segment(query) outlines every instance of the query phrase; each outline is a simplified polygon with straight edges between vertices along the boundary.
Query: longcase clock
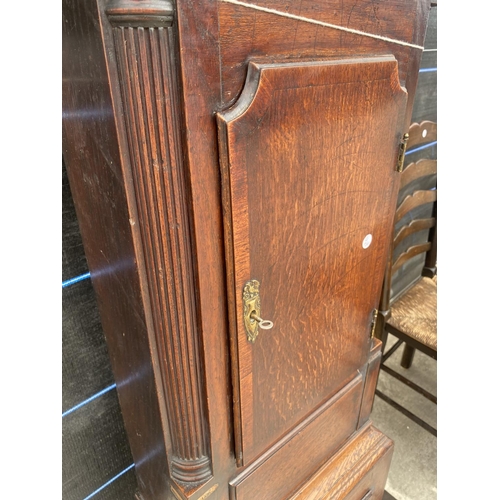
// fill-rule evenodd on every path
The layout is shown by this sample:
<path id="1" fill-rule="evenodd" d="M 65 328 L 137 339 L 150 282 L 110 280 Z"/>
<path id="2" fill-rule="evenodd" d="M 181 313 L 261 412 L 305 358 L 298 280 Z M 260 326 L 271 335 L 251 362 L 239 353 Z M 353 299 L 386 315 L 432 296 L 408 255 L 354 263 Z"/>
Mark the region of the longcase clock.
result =
<path id="1" fill-rule="evenodd" d="M 145 500 L 190 499 L 274 500 L 283 499 L 381 499 L 394 445 L 369 420 L 380 359 L 380 343 L 372 337 L 390 239 L 400 175 L 397 167 L 403 157 L 430 4 L 421 0 L 325 1 L 239 0 L 64 0 L 63 55 L 64 155 L 109 350 L 139 486 L 137 497 Z"/>

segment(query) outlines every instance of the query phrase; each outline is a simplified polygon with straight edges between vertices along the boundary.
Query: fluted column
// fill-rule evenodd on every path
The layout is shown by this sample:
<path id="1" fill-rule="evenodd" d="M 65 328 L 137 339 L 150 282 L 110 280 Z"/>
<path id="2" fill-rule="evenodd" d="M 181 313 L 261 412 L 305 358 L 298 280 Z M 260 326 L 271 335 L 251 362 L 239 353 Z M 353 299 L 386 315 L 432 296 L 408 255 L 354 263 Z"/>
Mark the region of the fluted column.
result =
<path id="1" fill-rule="evenodd" d="M 168 1 L 114 0 L 105 11 L 113 27 L 115 53 L 119 76 L 125 128 L 138 212 L 140 229 L 157 344 L 160 355 L 164 400 L 167 409 L 172 447 L 171 474 L 178 481 L 196 483 L 209 479 L 212 472 L 204 382 L 200 357 L 200 337 L 197 324 L 194 269 L 190 225 L 187 178 L 183 164 L 181 135 L 183 131 L 172 22 L 174 6 Z"/>

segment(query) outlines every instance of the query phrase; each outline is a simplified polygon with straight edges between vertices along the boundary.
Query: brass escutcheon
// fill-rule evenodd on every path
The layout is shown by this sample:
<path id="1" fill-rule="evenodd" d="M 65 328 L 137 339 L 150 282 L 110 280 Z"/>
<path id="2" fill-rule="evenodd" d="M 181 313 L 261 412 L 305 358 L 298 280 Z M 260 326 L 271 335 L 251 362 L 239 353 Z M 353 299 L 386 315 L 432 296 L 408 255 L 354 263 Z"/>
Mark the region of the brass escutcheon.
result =
<path id="1" fill-rule="evenodd" d="M 259 332 L 259 327 L 263 329 L 269 329 L 274 326 L 272 321 L 264 320 L 260 317 L 260 291 L 259 293 L 260 283 L 256 280 L 250 280 L 245 284 L 243 289 L 244 323 L 248 341 L 254 344 Z"/>

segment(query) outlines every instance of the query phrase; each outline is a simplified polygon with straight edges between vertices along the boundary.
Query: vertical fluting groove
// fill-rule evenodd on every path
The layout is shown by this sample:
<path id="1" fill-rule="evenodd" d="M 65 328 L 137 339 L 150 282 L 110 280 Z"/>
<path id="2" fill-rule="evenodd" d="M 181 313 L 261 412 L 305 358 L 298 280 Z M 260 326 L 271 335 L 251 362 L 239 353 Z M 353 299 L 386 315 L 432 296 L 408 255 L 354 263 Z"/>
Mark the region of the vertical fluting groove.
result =
<path id="1" fill-rule="evenodd" d="M 177 247 L 176 235 L 172 228 L 175 224 L 172 203 L 175 198 L 175 193 L 173 189 L 173 180 L 171 175 L 171 171 L 165 163 L 165 169 L 170 174 L 163 184 L 159 179 L 161 169 L 164 172 L 163 165 L 158 165 L 158 158 L 153 158 L 157 191 L 161 198 L 163 212 L 166 216 L 167 220 L 167 228 L 163 220 L 159 221 L 163 237 L 168 243 L 170 262 L 172 273 L 166 275 L 169 282 L 169 288 L 172 292 L 172 298 L 173 314 L 176 320 L 177 328 L 181 334 L 185 332 L 187 326 L 184 320 L 186 312 L 180 299 L 183 292 L 181 280 L 179 278 L 179 267 L 181 264 L 180 256 L 177 251 Z M 145 40 L 140 40 L 142 68 L 141 67 L 144 83 L 145 93 L 151 101 L 151 82 L 149 76 L 149 71 L 147 54 L 145 46 Z M 193 438 L 193 430 L 190 425 L 192 421 L 192 413 L 189 398 L 182 402 L 186 403 L 185 413 L 189 418 L 182 420 L 188 425 L 186 440 L 188 447 L 187 454 L 189 458 L 197 458 L 192 456 L 192 449 L 191 442 Z M 188 354 L 185 350 L 185 346 L 181 339 L 173 339 L 179 341 L 177 346 L 181 351 L 182 371 L 183 379 L 188 376 Z M 183 380 L 183 386 L 180 390 L 184 391 L 189 387 L 192 382 L 191 380 Z M 167 185 L 170 189 L 167 197 L 162 187 Z M 154 127 L 150 116 L 149 125 Z M 154 135 L 154 131 L 150 130 L 150 137 Z M 180 293 L 176 293 L 176 289 L 179 288 Z M 139 31 L 139 37 L 144 33 Z M 179 285 L 176 288 L 175 282 Z"/>
<path id="2" fill-rule="evenodd" d="M 165 26 L 139 26 L 129 25 L 113 27 L 127 137 L 138 210 L 155 331 L 162 362 L 162 378 L 165 403 L 169 420 L 172 449 L 171 473 L 178 481 L 199 482 L 211 477 L 211 467 L 202 371 L 200 367 L 200 349 L 196 310 L 195 281 L 186 183 L 187 179 L 184 169 L 181 140 L 180 97 L 177 91 L 177 74 L 172 55 L 172 28 Z"/>
<path id="3" fill-rule="evenodd" d="M 161 263 L 156 260 L 157 256 L 154 251 L 155 247 L 161 251 L 161 245 L 156 233 L 154 223 L 152 232 L 148 223 L 157 217 L 152 203 L 143 203 L 148 199 L 146 194 L 147 188 L 150 184 L 149 179 L 142 177 L 147 175 L 147 168 L 139 168 L 138 172 L 143 193 L 142 204 L 145 212 L 146 230 L 154 239 L 154 245 L 151 239 L 151 247 L 148 249 L 151 255 L 151 262 L 153 262 L 153 269 L 161 269 Z M 157 297 L 157 306 L 154 312 L 156 321 L 156 330 L 159 331 L 162 319 L 167 325 L 173 322 L 170 316 L 172 312 L 168 305 L 168 301 L 166 295 L 165 284 L 161 279 L 158 284 L 155 278 L 149 280 L 150 284 L 154 286 L 158 285 L 161 292 Z M 129 61 L 131 70 L 129 76 L 130 80 L 138 76 L 137 59 L 134 32 L 133 28 L 127 28 L 128 35 L 129 51 Z M 173 396 L 177 399 L 177 391 L 175 387 L 176 360 L 172 355 L 171 350 L 162 342 L 164 351 L 169 356 L 168 365 L 171 369 L 169 388 Z M 136 91 L 132 97 L 132 102 L 140 117 L 142 106 L 141 94 L 136 81 Z M 183 456 L 185 453 L 183 446 L 185 440 L 183 435 L 179 431 L 179 451 Z M 175 412 L 177 412 L 176 418 L 182 419 L 182 409 L 180 404 L 175 404 L 175 400 L 173 406 Z M 138 128 L 139 138 L 141 136 L 139 116 L 134 122 Z M 141 151 L 140 146 L 138 141 L 137 148 L 139 155 Z M 170 334 L 170 328 L 166 335 Z M 161 318 L 162 314 L 167 317 Z"/>
<path id="4" fill-rule="evenodd" d="M 208 433 L 205 427 L 205 421 L 201 418 L 202 414 L 202 393 L 199 391 L 193 394 L 193 400 L 197 406 L 196 416 L 197 415 L 196 423 L 198 432 L 204 435 Z M 176 148 L 174 152 L 177 158 L 177 164 L 181 175 L 178 179 L 183 190 L 187 184 L 186 173 L 183 168 L 181 148 Z M 175 98 L 176 102 L 180 102 L 180 98 L 177 84 L 174 85 L 174 78 L 171 61 L 167 62 L 171 78 L 169 78 L 169 84 L 172 90 L 171 93 Z M 192 368 L 195 372 L 196 378 L 202 378 L 202 372 L 201 363 L 193 363 Z M 199 443 L 201 447 L 199 451 L 199 455 L 208 455 L 209 452 L 206 440 Z M 176 108 L 172 108 L 173 118 L 170 123 L 175 123 L 180 121 L 180 110 Z M 196 358 L 200 360 L 200 355 L 198 342 L 195 342 L 195 336 L 190 338 L 193 345 L 193 350 L 196 354 Z M 181 143 L 179 128 L 172 127 L 172 134 L 175 138 L 175 143 Z M 188 288 L 189 298 L 192 303 L 195 303 L 196 299 L 194 286 Z M 188 217 L 188 213 L 185 211 L 181 214 L 183 218 L 182 224 L 187 226 L 189 224 Z M 196 326 L 196 310 L 191 307 L 191 316 L 192 324 Z M 194 266 L 191 258 L 188 262 L 190 276 L 194 276 Z M 173 47 L 172 34 L 171 29 L 168 33 L 170 38 L 169 44 Z M 184 245 L 188 244 L 192 248 L 192 241 L 183 241 Z M 186 197 L 185 191 L 182 197 Z M 188 249 L 183 250 L 187 253 Z"/>
<path id="5" fill-rule="evenodd" d="M 156 78 L 161 78 L 161 71 L 157 68 L 154 72 L 153 83 L 155 87 L 156 107 L 158 111 L 157 121 L 159 129 L 158 133 L 160 136 L 164 136 L 166 127 L 163 110 L 162 101 L 162 94 L 158 95 Z M 155 172 L 158 176 L 168 167 L 166 150 L 167 146 L 164 141 L 160 141 L 160 152 L 161 150 L 160 164 L 155 168 Z M 157 181 L 160 188 L 162 211 L 164 214 L 166 211 L 167 200 L 164 188 L 162 190 L 162 178 Z M 183 444 L 188 443 L 190 434 L 188 429 L 183 426 L 182 428 Z M 155 68 L 155 64 L 154 53 L 156 48 L 155 44 L 151 43 L 151 49 L 153 68 Z M 169 238 L 164 222 L 162 223 L 162 230 L 167 241 Z M 183 456 L 188 456 L 189 445 L 187 450 L 183 448 Z M 177 388 L 177 392 L 182 391 L 186 384 Z M 171 322 L 173 323 L 176 312 L 176 310 L 171 312 L 173 316 Z M 170 336 L 170 341 L 173 346 L 175 343 L 175 339 Z M 174 262 L 171 259 L 169 263 L 173 269 Z M 154 33 L 157 30 L 151 29 L 149 30 Z M 173 333 L 173 328 L 171 328 L 170 335 Z M 163 180 L 163 182 L 168 183 L 168 180 Z M 173 297 L 169 300 L 173 303 Z"/>
<path id="6" fill-rule="evenodd" d="M 196 341 L 191 345 L 196 334 L 194 308 L 189 306 L 194 303 L 194 297 L 192 293 L 192 287 L 188 282 L 189 276 L 193 277 L 193 271 L 190 265 L 190 258 L 183 261 L 179 260 L 179 280 L 182 285 L 181 299 L 185 303 L 178 305 L 183 307 L 185 311 L 186 328 L 184 331 L 186 335 L 186 347 L 187 353 L 193 352 L 196 357 L 198 356 Z M 184 181 L 181 177 L 182 173 L 182 166 L 177 157 L 181 147 L 168 149 L 170 159 L 172 180 L 171 184 L 172 190 L 176 190 L 175 181 L 177 185 L 178 196 L 172 196 L 173 203 L 174 219 L 173 230 L 179 233 L 177 228 L 188 227 L 188 222 L 185 216 L 187 212 L 179 206 L 179 201 L 187 198 L 184 189 Z M 191 399 L 192 427 L 191 432 L 195 435 L 200 435 L 203 430 L 197 423 L 201 414 L 201 409 L 197 404 L 196 394 L 200 391 L 193 392 L 195 388 L 191 382 Z M 168 58 L 164 58 L 161 65 L 166 68 L 168 78 L 162 78 L 157 81 L 162 83 L 164 95 L 169 96 L 171 101 L 175 101 L 174 97 L 167 87 L 166 80 L 171 81 L 174 77 L 168 67 Z M 189 255 L 189 248 L 186 248 L 186 241 L 189 237 L 189 233 L 182 235 L 177 235 L 176 242 L 179 255 Z M 166 113 L 166 130 L 170 144 L 181 144 L 171 136 L 169 124 L 178 123 L 173 116 L 167 115 L 174 110 L 172 105 Z M 191 450 L 192 458 L 198 458 L 206 452 L 199 449 L 203 442 L 193 441 Z M 158 34 L 160 39 L 163 38 L 163 45 L 160 41 L 157 47 L 168 47 L 164 30 L 160 30 Z M 194 376 L 188 372 L 191 380 L 199 380 L 198 373 Z M 191 363 L 188 367 L 191 371 L 199 364 Z M 174 179 L 173 174 L 176 170 L 178 172 Z"/>
<path id="7" fill-rule="evenodd" d="M 156 154 L 155 141 L 151 141 L 156 132 L 149 130 L 149 136 L 144 128 L 143 135 L 144 139 L 144 146 L 151 159 L 152 168 L 146 170 L 146 181 L 151 190 L 149 200 L 150 206 L 158 209 L 152 211 L 155 219 L 154 230 L 157 243 L 156 250 L 158 266 L 156 270 L 158 274 L 154 279 L 163 278 L 159 280 L 163 291 L 167 293 L 167 299 L 164 308 L 158 312 L 169 316 L 161 318 L 170 325 L 169 334 L 175 327 L 177 310 L 173 307 L 175 290 L 169 282 L 169 274 L 164 272 L 163 268 L 165 264 L 172 267 L 171 253 L 164 251 L 164 247 L 169 248 L 171 244 L 164 226 L 164 219 L 159 214 L 165 214 L 166 210 L 162 194 L 158 192 L 158 170 L 160 166 Z M 147 72 L 137 61 L 141 61 L 144 65 L 146 55 L 141 40 L 144 30 L 140 27 L 137 31 L 137 36 L 134 40 L 134 48 L 137 52 L 135 44 L 139 45 L 140 58 L 136 51 L 133 58 L 136 63 L 136 74 L 145 99 L 151 98 L 148 92 Z M 146 128 L 148 110 L 142 106 L 140 123 Z M 185 414 L 185 409 L 180 401 L 181 412 Z M 179 393 L 179 386 L 174 393 L 177 398 Z M 175 345 L 175 335 L 170 341 Z M 162 239 L 166 245 L 161 245 Z M 148 109 L 152 111 L 152 106 Z M 150 125 L 152 120 L 148 120 Z M 183 450 L 184 455 L 187 450 Z"/>
<path id="8" fill-rule="evenodd" d="M 189 227 L 188 215 L 186 210 L 181 210 L 180 201 L 186 199 L 186 180 L 182 162 L 181 147 L 170 149 L 172 168 L 177 170 L 176 180 L 179 196 L 174 198 L 176 205 L 176 210 L 180 219 L 180 227 Z M 195 308 L 188 305 L 195 303 L 194 286 L 187 286 L 183 295 L 185 306 L 189 313 L 190 328 L 191 334 L 187 336 L 187 345 L 188 351 L 193 353 L 199 359 L 199 349 L 196 340 L 196 317 Z M 179 97 L 176 93 L 176 78 L 172 68 L 172 63 L 169 57 L 163 52 L 162 58 L 163 64 L 167 71 L 168 78 L 163 79 L 165 95 L 170 95 L 172 102 L 179 102 Z M 193 414 L 193 421 L 196 433 L 204 435 L 205 431 L 203 425 L 201 406 L 201 391 L 194 391 L 194 386 L 191 386 L 192 390 Z M 167 112 L 170 116 L 168 122 L 169 137 L 170 143 L 180 145 L 179 128 L 172 125 L 180 122 L 179 111 L 175 106 L 170 106 Z M 191 247 L 190 234 L 186 232 L 185 237 L 178 239 L 179 251 L 187 256 Z M 183 271 L 183 283 L 187 282 L 189 276 L 194 277 L 193 263 L 189 258 L 184 261 L 185 267 Z M 168 37 L 169 33 L 162 29 L 159 33 L 161 41 L 159 49 L 174 45 Z M 204 441 L 194 443 L 196 447 L 193 451 L 196 457 L 206 455 L 208 451 Z M 191 363 L 190 367 L 192 379 L 201 379 L 200 363 Z"/>
<path id="9" fill-rule="evenodd" d="M 134 178 L 139 200 L 146 200 L 146 183 L 143 177 L 144 168 L 140 152 L 139 140 L 140 134 L 137 113 L 139 94 L 132 89 L 133 76 L 136 72 L 133 66 L 136 57 L 134 47 L 134 31 L 130 28 L 120 28 L 123 37 L 122 44 L 116 43 L 123 55 L 121 66 L 123 70 L 122 79 L 123 85 L 127 85 L 128 95 L 124 100 L 130 124 L 128 130 L 131 137 L 131 149 L 134 155 L 136 169 L 133 169 Z M 153 233 L 150 229 L 150 225 L 153 215 L 149 213 L 149 204 L 140 203 L 139 209 L 143 212 L 141 224 L 144 228 L 142 232 L 146 257 L 149 266 L 154 261 L 154 269 L 158 268 L 153 249 L 158 246 L 158 242 L 153 242 Z M 157 332 L 161 321 L 158 316 L 163 312 L 167 317 L 170 313 L 165 296 L 165 292 L 162 282 L 158 283 L 155 279 L 149 279 L 149 285 L 152 290 L 151 294 L 154 303 L 153 314 Z M 166 348 L 164 342 L 160 342 L 162 353 L 162 357 L 166 362 L 166 367 L 170 372 L 170 376 L 164 381 L 168 393 L 175 395 L 176 391 L 173 385 L 175 380 L 175 363 L 170 350 Z M 183 448 L 184 440 L 182 436 L 172 432 L 172 445 L 177 444 L 177 449 L 182 455 L 186 454 Z M 175 415 L 176 420 L 181 419 L 180 409 L 179 405 L 172 404 L 167 397 L 169 416 Z M 170 323 L 169 317 L 165 318 L 166 324 Z M 128 43 L 129 48 L 127 52 L 126 49 Z"/>
<path id="10" fill-rule="evenodd" d="M 163 290 L 167 292 L 165 307 L 161 310 L 164 314 L 168 314 L 168 318 L 163 318 L 169 328 L 166 333 L 169 337 L 173 351 L 167 348 L 168 352 L 176 352 L 180 350 L 179 341 L 174 332 L 180 328 L 179 314 L 183 314 L 175 308 L 176 300 L 176 291 L 172 281 L 171 273 L 165 272 L 164 266 L 169 266 L 173 271 L 176 261 L 168 250 L 172 248 L 172 242 L 164 225 L 164 219 L 159 214 L 165 215 L 167 210 L 163 197 L 160 198 L 163 203 L 159 203 L 155 189 L 157 185 L 153 179 L 157 176 L 159 167 L 158 158 L 150 153 L 152 164 L 152 169 L 145 169 L 147 186 L 151 187 L 149 201 L 155 221 L 154 228 L 157 244 L 155 248 L 158 263 L 156 268 L 158 275 L 153 278 L 162 277 L 160 281 Z M 186 401 L 182 397 L 182 393 L 187 389 L 183 379 L 183 370 L 180 365 L 181 360 L 174 356 L 174 365 L 173 380 L 181 383 L 174 386 L 175 406 L 180 407 L 182 414 L 178 415 L 182 440 L 182 456 L 189 456 L 189 431 L 186 427 L 187 419 L 183 419 L 182 415 L 187 415 Z M 144 33 L 143 27 L 135 31 L 133 60 L 135 64 L 135 73 L 143 94 L 146 99 L 151 96 L 146 94 L 147 88 L 145 80 L 147 74 L 138 62 L 146 63 L 147 54 L 139 41 Z M 151 148 L 151 136 L 147 134 L 144 128 L 142 136 L 144 140 L 144 148 L 147 154 Z M 140 124 L 145 128 L 145 121 L 147 112 L 141 99 L 141 117 Z M 136 44 L 140 45 L 138 55 Z M 161 245 L 163 240 L 166 245 Z M 139 93 L 139 98 L 143 95 Z M 154 107 L 150 106 L 150 111 Z M 157 211 L 153 207 L 158 207 Z"/>

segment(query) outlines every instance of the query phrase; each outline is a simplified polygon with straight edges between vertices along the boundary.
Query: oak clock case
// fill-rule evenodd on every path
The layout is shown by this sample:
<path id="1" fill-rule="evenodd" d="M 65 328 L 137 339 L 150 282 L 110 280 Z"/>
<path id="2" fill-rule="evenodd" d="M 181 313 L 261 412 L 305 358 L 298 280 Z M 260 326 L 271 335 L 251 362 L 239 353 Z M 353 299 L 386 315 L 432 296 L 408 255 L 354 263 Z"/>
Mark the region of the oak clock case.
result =
<path id="1" fill-rule="evenodd" d="M 139 485 L 138 499 L 180 499 L 381 498 L 392 452 L 392 442 L 370 424 L 369 416 L 380 358 L 380 345 L 371 335 L 388 251 L 400 174 L 397 165 L 404 151 L 404 135 L 409 125 L 429 5 L 420 1 L 337 2 L 215 1 L 64 0 L 63 100 L 65 111 L 63 149 L 92 279 L 97 297 Z"/>

